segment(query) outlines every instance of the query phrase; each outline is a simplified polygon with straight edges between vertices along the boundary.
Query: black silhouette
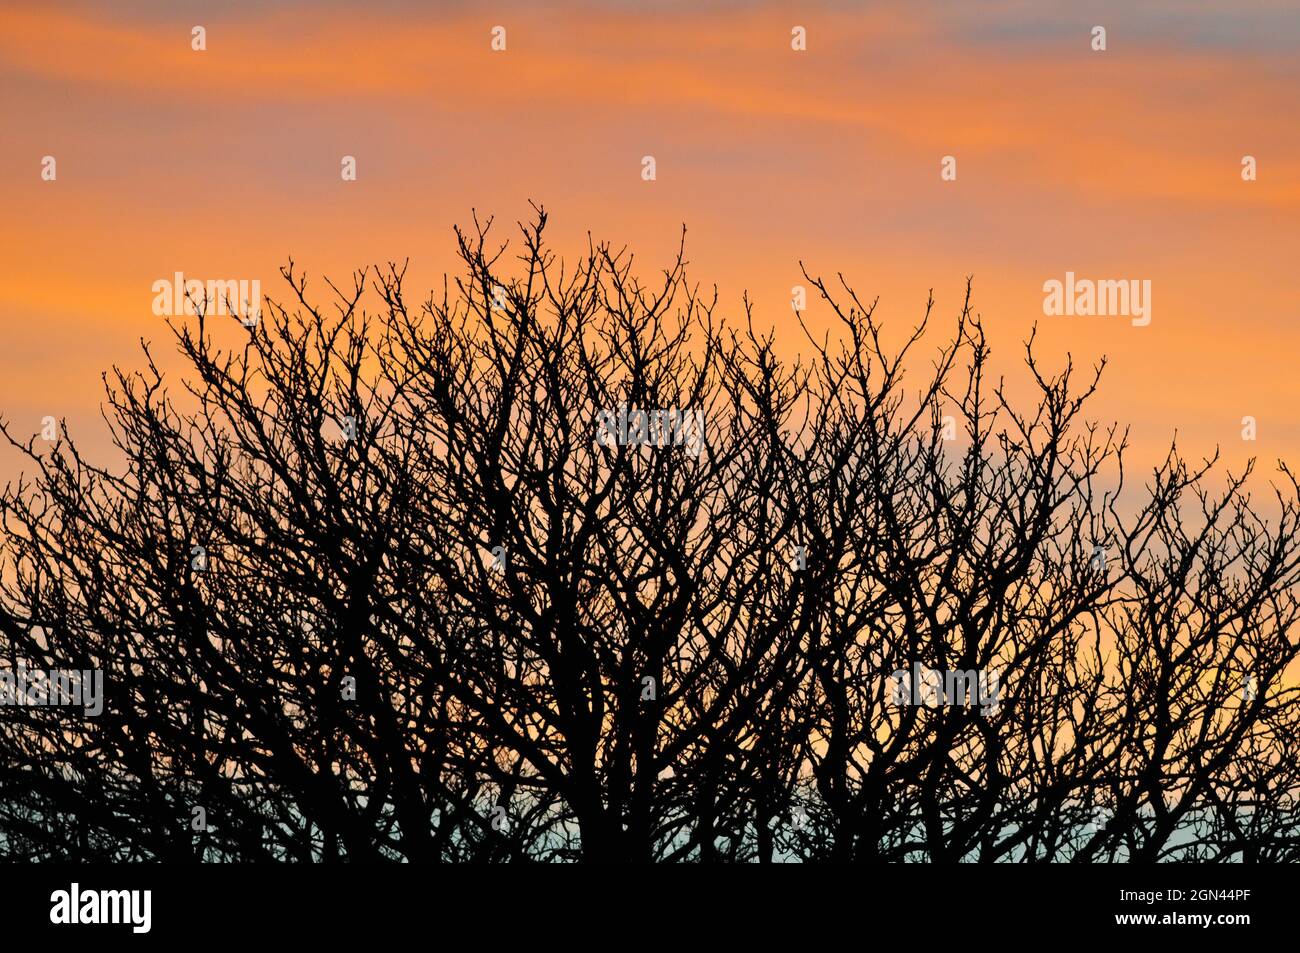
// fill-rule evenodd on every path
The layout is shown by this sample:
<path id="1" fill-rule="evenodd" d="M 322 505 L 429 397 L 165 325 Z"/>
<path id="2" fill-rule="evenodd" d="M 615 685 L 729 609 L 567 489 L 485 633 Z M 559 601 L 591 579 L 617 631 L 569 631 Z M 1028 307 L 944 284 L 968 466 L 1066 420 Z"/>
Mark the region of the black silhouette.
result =
<path id="1" fill-rule="evenodd" d="M 85 461 L 69 438 L 49 447 L 8 422 L 3 433 L 28 456 L 31 474 L 4 490 L 0 664 L 104 670 L 106 708 L 97 718 L 50 705 L 0 707 L 0 858 L 89 860 L 1098 861 L 1300 859 L 1297 689 L 1283 676 L 1297 654 L 1300 487 L 1284 465 L 1272 499 L 1254 505 L 1239 474 L 1216 491 L 1214 460 L 1191 466 L 1174 451 L 1137 492 L 1122 465 L 1126 435 L 1081 416 L 1102 371 L 1048 373 L 1025 348 L 1038 400 L 1025 408 L 985 378 L 988 347 L 968 292 L 951 337 L 930 362 L 921 354 L 932 308 L 898 349 L 885 346 L 873 304 L 807 276 L 842 330 L 828 339 L 809 332 L 803 361 L 785 363 L 749 311 L 729 325 L 686 275 L 682 255 L 652 284 L 635 278 L 631 256 L 599 244 L 567 267 L 546 248 L 540 209 L 512 262 L 484 224 L 457 236 L 465 271 L 420 308 L 407 306 L 399 265 L 365 273 L 318 305 L 290 263 L 291 304 L 268 303 L 255 328 L 204 314 L 171 323 L 187 374 L 168 378 L 145 346 L 145 369 L 108 377 L 106 416 L 125 463 L 107 471 Z M 898 670 L 972 675 L 962 695 L 894 695 Z"/>

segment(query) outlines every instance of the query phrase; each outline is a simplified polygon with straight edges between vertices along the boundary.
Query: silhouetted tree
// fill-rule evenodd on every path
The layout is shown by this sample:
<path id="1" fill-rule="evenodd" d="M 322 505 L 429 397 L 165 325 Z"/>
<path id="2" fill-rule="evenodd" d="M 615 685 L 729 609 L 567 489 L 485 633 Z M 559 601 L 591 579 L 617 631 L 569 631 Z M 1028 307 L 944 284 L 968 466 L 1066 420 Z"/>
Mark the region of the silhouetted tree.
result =
<path id="1" fill-rule="evenodd" d="M 686 275 L 682 253 L 653 283 L 637 278 L 630 255 L 597 243 L 567 268 L 547 249 L 540 209 L 511 260 L 483 223 L 456 235 L 464 270 L 421 306 L 407 307 L 401 265 L 365 272 L 320 304 L 292 263 L 283 270 L 291 298 L 215 328 L 205 303 L 171 325 L 186 373 L 170 378 L 145 344 L 144 369 L 107 376 L 106 417 L 122 462 L 97 467 L 68 438 L 48 446 L 2 425 L 31 470 L 1 495 L 0 656 L 12 667 L 102 669 L 107 684 L 102 715 L 20 704 L 0 709 L 0 857 L 44 859 L 507 860 L 1292 860 L 1299 856 L 1296 689 L 1284 678 L 1296 655 L 1300 488 L 1286 467 L 1269 508 L 1252 505 L 1243 473 L 1215 492 L 1213 461 L 1190 467 L 1173 449 L 1133 503 L 1124 493 L 1124 433 L 1083 419 L 1102 368 L 1076 386 L 1073 367 L 1049 375 L 1025 348 L 1038 399 L 1023 407 L 985 379 L 989 349 L 969 296 L 927 377 L 907 389 L 934 305 L 899 349 L 885 346 L 874 306 L 807 276 L 840 325 L 834 338 L 807 333 L 806 358 L 787 362 L 750 314 L 729 325 Z M 997 688 L 989 698 L 899 697 L 897 673 L 918 665 Z"/>

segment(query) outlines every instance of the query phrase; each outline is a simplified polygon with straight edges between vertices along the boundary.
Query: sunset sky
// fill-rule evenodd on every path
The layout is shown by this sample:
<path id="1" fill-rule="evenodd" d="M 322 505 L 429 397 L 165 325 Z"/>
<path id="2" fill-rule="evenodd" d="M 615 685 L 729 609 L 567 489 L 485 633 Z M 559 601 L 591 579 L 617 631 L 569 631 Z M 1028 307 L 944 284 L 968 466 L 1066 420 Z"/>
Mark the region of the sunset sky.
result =
<path id="1" fill-rule="evenodd" d="M 408 3 L 374 0 L 363 15 L 330 2 L 55 4 L 7 0 L 0 14 L 0 316 L 0 413 L 36 433 L 45 414 L 63 417 L 88 444 L 102 438 L 99 373 L 111 364 L 136 365 L 140 337 L 161 343 L 168 332 L 150 308 L 158 278 L 261 278 L 265 293 L 282 296 L 277 270 L 291 255 L 309 274 L 345 278 L 354 267 L 410 257 L 409 294 L 418 300 L 453 263 L 451 227 L 478 210 L 511 231 L 534 199 L 548 208 L 557 252 L 579 255 L 588 233 L 634 250 L 647 277 L 669 261 L 685 223 L 692 278 L 719 288 L 722 314 L 738 315 L 743 290 L 792 351 L 802 340 L 788 304 L 801 258 L 815 274 L 844 273 L 891 327 L 911 326 L 933 287 L 939 318 L 953 318 L 968 274 L 1000 368 L 1015 382 L 1022 342 L 1037 321 L 1044 362 L 1111 360 L 1093 415 L 1132 424 L 1136 460 L 1151 463 L 1177 430 L 1183 451 L 1299 462 L 1300 345 L 1300 2 L 1050 3 Z M 1134 328 L 1126 317 L 1044 317 L 1043 282 L 1066 275 L 1152 281 L 1152 324 Z M 1259 440 L 1241 441 L 1242 416 L 1258 418 Z M 957 157 L 957 181 L 940 180 L 942 156 Z M 342 156 L 357 157 L 357 181 L 341 181 Z M 493 26 L 507 28 L 508 50 L 491 51 Z M 657 159 L 657 181 L 642 181 L 641 156 Z M 1242 181 L 1244 155 L 1257 157 L 1258 181 Z M 793 26 L 807 28 L 807 51 L 791 50 Z M 1093 26 L 1107 28 L 1107 50 L 1090 48 Z M 45 155 L 57 159 L 57 181 L 41 180 Z M 206 51 L 191 50 L 193 26 L 206 28 Z M 815 303 L 809 322 L 827 326 Z"/>

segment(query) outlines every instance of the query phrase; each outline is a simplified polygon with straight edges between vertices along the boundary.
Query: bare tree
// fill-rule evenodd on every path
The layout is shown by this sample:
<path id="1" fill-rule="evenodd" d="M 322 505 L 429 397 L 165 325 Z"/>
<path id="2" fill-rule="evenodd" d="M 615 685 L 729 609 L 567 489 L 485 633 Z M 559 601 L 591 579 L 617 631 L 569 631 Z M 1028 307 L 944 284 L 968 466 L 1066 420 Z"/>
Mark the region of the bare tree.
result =
<path id="1" fill-rule="evenodd" d="M 145 344 L 143 370 L 108 375 L 105 411 L 122 463 L 106 468 L 88 462 L 70 439 L 48 447 L 3 425 L 31 469 L 1 495 L 0 654 L 11 667 L 103 670 L 106 705 L 97 717 L 50 705 L 10 704 L 0 720 L 0 855 L 14 858 L 497 861 L 1047 860 L 1296 859 L 1297 697 L 1283 677 L 1294 660 L 1300 487 L 1285 467 L 1269 508 L 1252 504 L 1243 473 L 1215 493 L 1213 460 L 1191 467 L 1174 450 L 1137 495 L 1125 489 L 1125 435 L 1082 416 L 1102 371 L 1047 373 L 1025 348 L 1039 400 L 1023 407 L 985 379 L 989 346 L 968 298 L 927 376 L 912 390 L 934 303 L 901 348 L 887 349 L 873 305 L 809 276 L 841 327 L 834 340 L 809 333 L 805 360 L 783 361 L 749 309 L 729 325 L 676 259 L 655 281 L 638 278 L 631 255 L 594 242 L 570 265 L 547 249 L 541 210 L 511 252 L 484 223 L 456 236 L 464 270 L 420 306 L 407 306 L 401 265 L 361 273 L 322 304 L 292 263 L 283 272 L 291 298 L 267 303 L 258 322 L 213 324 L 204 307 L 171 325 L 186 373 L 170 378 Z M 899 697 L 900 674 L 917 668 L 966 679 L 959 694 Z"/>

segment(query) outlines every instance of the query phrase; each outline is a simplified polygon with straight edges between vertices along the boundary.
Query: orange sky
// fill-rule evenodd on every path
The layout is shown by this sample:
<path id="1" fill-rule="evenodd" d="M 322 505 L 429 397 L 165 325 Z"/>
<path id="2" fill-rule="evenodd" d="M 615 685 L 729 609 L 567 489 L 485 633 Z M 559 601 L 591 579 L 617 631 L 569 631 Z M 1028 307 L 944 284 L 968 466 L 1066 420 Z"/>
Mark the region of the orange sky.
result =
<path id="1" fill-rule="evenodd" d="M 1296 288 L 1300 186 L 1300 3 L 1123 3 L 443 3 L 236 3 L 38 4 L 9 0 L 0 15 L 0 411 L 13 422 L 66 415 L 75 435 L 96 443 L 101 369 L 137 363 L 138 338 L 164 339 L 150 286 L 160 277 L 257 278 L 278 297 L 277 268 L 291 255 L 311 273 L 343 277 L 355 266 L 411 257 L 410 294 L 420 298 L 452 260 L 451 227 L 476 208 L 507 224 L 527 215 L 529 198 L 547 206 L 559 252 L 580 253 L 587 232 L 635 250 L 648 275 L 668 261 L 684 222 L 693 279 L 719 285 L 723 314 L 737 314 L 743 289 L 792 349 L 800 340 L 788 303 L 802 258 L 815 273 L 843 272 L 895 328 L 918 317 L 931 286 L 942 316 L 953 315 L 968 273 L 997 358 L 1013 380 L 1022 340 L 1037 321 L 1044 361 L 1111 359 L 1094 415 L 1132 423 L 1137 460 L 1150 463 L 1177 430 L 1184 451 L 1300 461 L 1295 354 L 1300 348 L 1300 293 Z M 1154 319 L 1142 329 L 1122 317 L 1044 317 L 1042 283 L 1069 271 L 1082 277 L 1150 279 Z M 1243 415 L 1259 419 L 1258 442 L 1239 439 Z M 941 156 L 957 157 L 957 182 L 940 181 Z M 340 158 L 357 156 L 358 181 L 341 181 Z M 790 50 L 791 26 L 807 27 L 808 51 Z M 1241 181 L 1241 157 L 1257 157 L 1259 181 Z M 505 25 L 509 50 L 492 52 L 490 29 Z M 658 180 L 641 181 L 641 156 L 656 156 Z M 1090 49 L 1090 28 L 1107 27 L 1107 51 Z M 190 50 L 193 25 L 207 28 L 207 51 Z M 44 155 L 57 158 L 57 181 L 40 180 Z"/>

